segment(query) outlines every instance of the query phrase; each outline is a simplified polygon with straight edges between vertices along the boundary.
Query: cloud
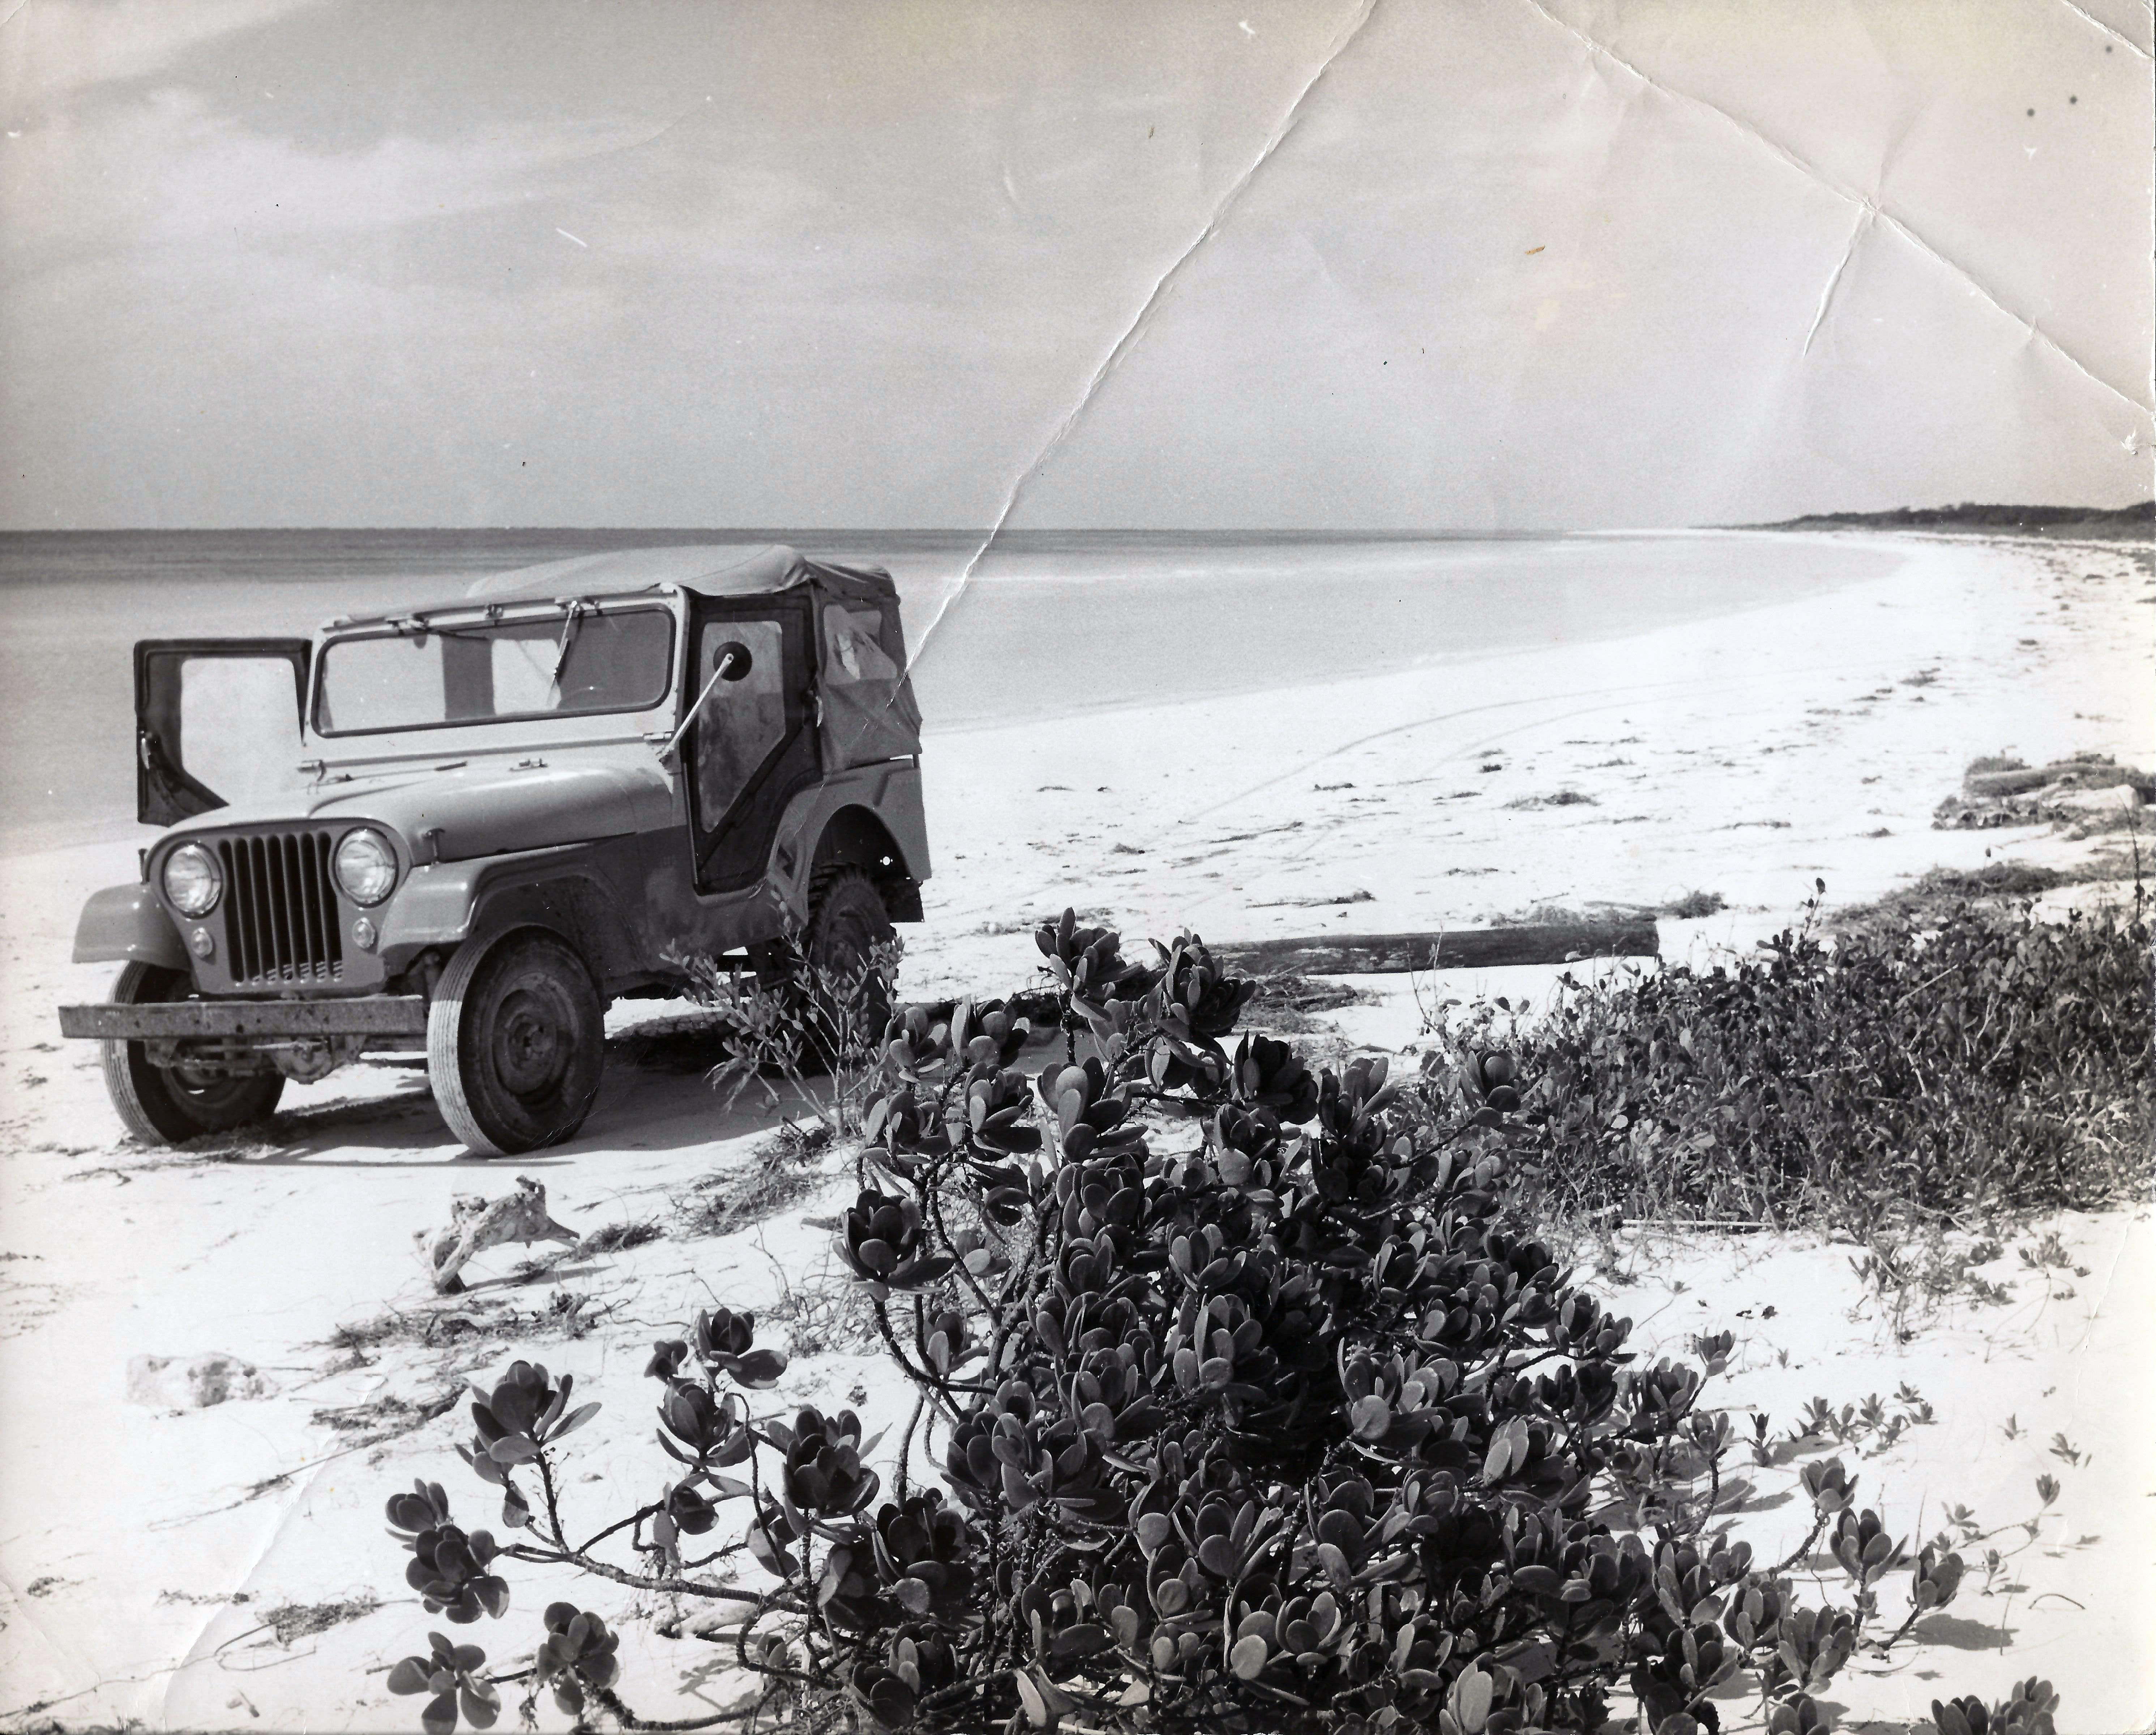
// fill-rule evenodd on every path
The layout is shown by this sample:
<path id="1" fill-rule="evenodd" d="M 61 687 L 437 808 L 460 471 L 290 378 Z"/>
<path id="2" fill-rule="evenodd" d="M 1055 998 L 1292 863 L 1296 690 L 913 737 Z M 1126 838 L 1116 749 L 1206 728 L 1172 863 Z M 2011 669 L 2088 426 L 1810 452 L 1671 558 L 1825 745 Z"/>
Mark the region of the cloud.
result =
<path id="1" fill-rule="evenodd" d="M 220 45 L 237 35 L 317 8 L 326 0 L 188 0 L 182 6 L 160 0 L 25 0 L 1 21 L 0 100 L 10 118 L 74 100 L 101 87 L 154 76 L 182 57 Z"/>
<path id="2" fill-rule="evenodd" d="M 1304 81 L 1355 6 L 1179 4 L 1131 18 L 1108 5 L 799 0 L 783 8 L 403 0 L 397 6 L 32 2 L 0 31 L 0 523 L 985 522 Z M 1978 43 L 1928 11 L 1820 6 L 1742 30 L 1706 0 L 1496 6 L 1383 4 L 1220 228 L 1177 278 L 1020 514 L 1029 523 L 1505 526 L 1656 523 L 1962 496 L 2012 485 L 2107 500 L 2147 485 L 2147 430 L 2068 368 L 2024 358 L 2028 327 L 1969 300 L 1953 270 L 1854 223 L 1854 188 L 2106 377 L 2148 366 L 2149 100 L 2133 56 L 2061 9 L 2035 8 Z M 2082 99 L 2052 110 L 2021 98 L 2031 81 Z"/>

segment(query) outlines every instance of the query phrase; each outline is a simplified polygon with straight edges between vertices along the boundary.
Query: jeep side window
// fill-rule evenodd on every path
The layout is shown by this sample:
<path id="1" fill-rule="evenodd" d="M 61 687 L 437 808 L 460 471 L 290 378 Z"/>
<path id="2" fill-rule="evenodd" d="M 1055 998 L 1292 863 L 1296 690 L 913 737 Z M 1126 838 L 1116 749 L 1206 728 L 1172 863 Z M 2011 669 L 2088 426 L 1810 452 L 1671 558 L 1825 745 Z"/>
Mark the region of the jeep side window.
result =
<path id="1" fill-rule="evenodd" d="M 692 696 L 701 692 L 712 676 L 721 648 L 736 641 L 747 648 L 752 660 L 747 674 L 738 680 L 721 681 L 693 726 L 695 778 L 698 824 L 706 831 L 717 825 L 787 732 L 783 629 L 776 620 L 737 619 L 708 622 L 701 631 L 688 691 Z"/>
<path id="2" fill-rule="evenodd" d="M 190 656 L 179 665 L 179 731 L 187 773 L 230 803 L 265 798 L 304 787 L 304 778 L 297 769 L 303 752 L 293 693 L 291 665 L 281 659 Z"/>
<path id="3" fill-rule="evenodd" d="M 164 825 L 241 800 L 270 798 L 299 788 L 300 712 L 311 649 L 305 639 L 144 639 L 135 645 L 137 818 L 145 824 Z"/>
<path id="4" fill-rule="evenodd" d="M 849 610 L 837 604 L 828 604 L 823 611 L 827 642 L 826 680 L 837 685 L 895 685 L 900 671 L 877 642 L 881 624 L 880 613 L 870 610 Z"/>
<path id="5" fill-rule="evenodd" d="M 880 610 L 828 603 L 821 609 L 823 709 L 820 719 L 827 761 L 839 766 L 859 765 L 889 759 L 915 751 L 910 698 L 901 703 L 905 674 L 897 654 L 886 649 L 886 619 Z"/>

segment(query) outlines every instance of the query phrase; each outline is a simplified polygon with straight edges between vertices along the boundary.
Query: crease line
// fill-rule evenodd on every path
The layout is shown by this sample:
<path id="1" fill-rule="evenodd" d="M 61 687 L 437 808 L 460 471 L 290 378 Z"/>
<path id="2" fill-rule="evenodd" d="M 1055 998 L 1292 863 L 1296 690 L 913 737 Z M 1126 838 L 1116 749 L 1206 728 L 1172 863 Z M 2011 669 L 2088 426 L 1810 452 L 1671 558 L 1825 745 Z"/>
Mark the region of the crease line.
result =
<path id="1" fill-rule="evenodd" d="M 2074 13 L 2093 28 L 2123 45 L 2145 61 L 2150 60 L 2151 55 L 2137 43 L 2101 19 L 2088 13 L 2071 0 L 2059 0 L 2059 3 Z"/>
<path id="2" fill-rule="evenodd" d="M 2133 1226 L 2129 1223 L 2123 1229 L 2105 1278 L 2103 1289 L 2090 1308 L 2084 1330 L 2070 1353 L 2077 1353 L 2087 1348 L 2106 1306 L 2117 1287 L 2120 1268 L 2126 1258 Z"/>
<path id="3" fill-rule="evenodd" d="M 577 163 L 593 162 L 613 155 L 644 149 L 655 143 L 682 126 L 699 110 L 692 105 L 642 137 L 626 140 L 601 146 L 595 150 L 568 160 Z"/>
<path id="4" fill-rule="evenodd" d="M 1711 114 L 1835 196 L 1871 209 L 1881 221 L 1925 256 L 1970 286 L 1990 305 L 2097 387 L 2144 416 L 2156 408 L 2103 378 L 2038 326 L 2035 320 L 2007 305 L 1982 280 L 1940 251 L 1892 212 L 1864 195 L 1843 186 L 1785 145 L 1773 139 L 1707 99 L 1660 81 L 1553 12 L 1541 0 L 1522 0 L 1553 26 L 1576 38 L 1591 51 L 1655 90 Z"/>
<path id="5" fill-rule="evenodd" d="M 238 1590 L 249 1590 L 270 1553 L 295 1522 L 328 1466 L 327 1460 L 318 1460 L 305 1470 L 304 1481 L 296 1480 L 270 1533 L 255 1550 L 253 1560 L 238 1577 Z M 176 1661 L 157 1671 L 166 1675 L 159 1703 L 159 1723 L 170 1728 L 172 1696 L 180 1683 L 180 1676 L 199 1662 L 216 1655 L 218 1646 L 205 1648 L 210 1631 L 231 1605 L 228 1603 L 223 1609 L 208 1611 L 192 1640 Z"/>
<path id="6" fill-rule="evenodd" d="M 1855 253 L 1877 208 L 1867 201 L 1861 209 L 1844 253 L 1825 285 L 1812 323 L 1804 340 L 1800 354 L 1808 355 L 1816 336 L 1825 321 L 1836 290 L 1854 257 Z"/>
<path id="7" fill-rule="evenodd" d="M 1259 172 L 1300 123 L 1311 96 L 1339 58 L 1358 37 L 1374 13 L 1378 0 L 1362 0 L 1355 17 L 1343 28 L 1263 143 L 1251 163 L 1224 193 L 1199 232 L 1161 275 L 1132 320 L 1091 375 L 1077 402 L 1031 459 L 1018 472 L 991 526 L 922 634 L 909 661 L 916 667 L 942 620 L 963 595 L 989 550 L 998 539 L 1033 480 L 1060 449 L 1106 382 L 1138 342 L 1175 277 L 1214 234 Z"/>
<path id="8" fill-rule="evenodd" d="M 76 1645 L 59 1620 L 45 1615 L 28 1594 L 26 1588 L 17 1584 L 12 1573 L 6 1577 L 5 1617 L 12 1623 L 20 1621 L 43 1641 L 55 1667 L 70 1672 L 78 1668 L 93 1676 L 99 1673 L 95 1660 Z M 27 1707 L 0 1712 L 0 1720 L 30 1714 Z M 95 1691 L 105 1683 L 100 1681 L 85 1691 Z M 49 1705 L 64 1702 L 60 1697 L 44 1702 Z M 19 1651 L 15 1654 L 19 1661 L 27 1661 Z"/>

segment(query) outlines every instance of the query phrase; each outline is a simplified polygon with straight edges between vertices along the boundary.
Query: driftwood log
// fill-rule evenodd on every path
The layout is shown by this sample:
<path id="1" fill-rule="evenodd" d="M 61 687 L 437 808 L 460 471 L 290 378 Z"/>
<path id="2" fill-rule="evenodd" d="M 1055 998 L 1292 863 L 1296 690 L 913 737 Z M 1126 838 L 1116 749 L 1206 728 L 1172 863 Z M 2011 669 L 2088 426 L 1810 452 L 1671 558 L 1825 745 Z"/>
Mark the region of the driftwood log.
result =
<path id="1" fill-rule="evenodd" d="M 1659 932 L 1653 917 L 1643 916 L 1597 921 L 1522 924 L 1443 932 L 1291 937 L 1209 946 L 1216 960 L 1249 974 L 1263 977 L 1285 975 L 1398 974 L 1427 969 L 1560 963 L 1598 957 L 1659 957 Z M 1037 1034 L 1054 1029 L 1059 1015 L 1058 997 L 1046 991 L 1025 990 L 1012 994 L 1005 1004 L 1014 1015 L 1029 1020 Z M 925 1007 L 932 1019 L 948 1020 L 958 1003 L 944 999 Z"/>
<path id="2" fill-rule="evenodd" d="M 1559 963 L 1599 957 L 1654 957 L 1659 954 L 1659 930 L 1651 917 L 1596 922 L 1527 924 L 1430 933 L 1285 937 L 1211 947 L 1219 960 L 1250 974 L 1388 974 L 1431 969 Z"/>
<path id="3" fill-rule="evenodd" d="M 518 1177 L 516 1192 L 490 1201 L 473 1194 L 453 1197 L 450 1224 L 436 1232 L 420 1231 L 415 1235 L 427 1262 L 434 1289 L 440 1294 L 459 1293 L 465 1288 L 458 1272 L 469 1260 L 489 1248 L 511 1242 L 527 1245 L 540 1240 L 558 1240 L 574 1246 L 580 1238 L 575 1232 L 553 1220 L 548 1214 L 544 1185 L 529 1178 Z"/>

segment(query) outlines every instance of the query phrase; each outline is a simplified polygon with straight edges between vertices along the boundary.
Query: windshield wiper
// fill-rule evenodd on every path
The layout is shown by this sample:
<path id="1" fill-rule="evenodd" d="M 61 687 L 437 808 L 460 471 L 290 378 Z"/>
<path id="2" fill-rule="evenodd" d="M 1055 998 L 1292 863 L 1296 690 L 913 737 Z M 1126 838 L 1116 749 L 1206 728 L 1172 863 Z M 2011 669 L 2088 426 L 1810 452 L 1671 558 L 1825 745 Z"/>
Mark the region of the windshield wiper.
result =
<path id="1" fill-rule="evenodd" d="M 575 639 L 580 617 L 590 609 L 591 605 L 581 598 L 567 603 L 563 629 L 549 685 L 558 693 L 562 676 Z"/>

